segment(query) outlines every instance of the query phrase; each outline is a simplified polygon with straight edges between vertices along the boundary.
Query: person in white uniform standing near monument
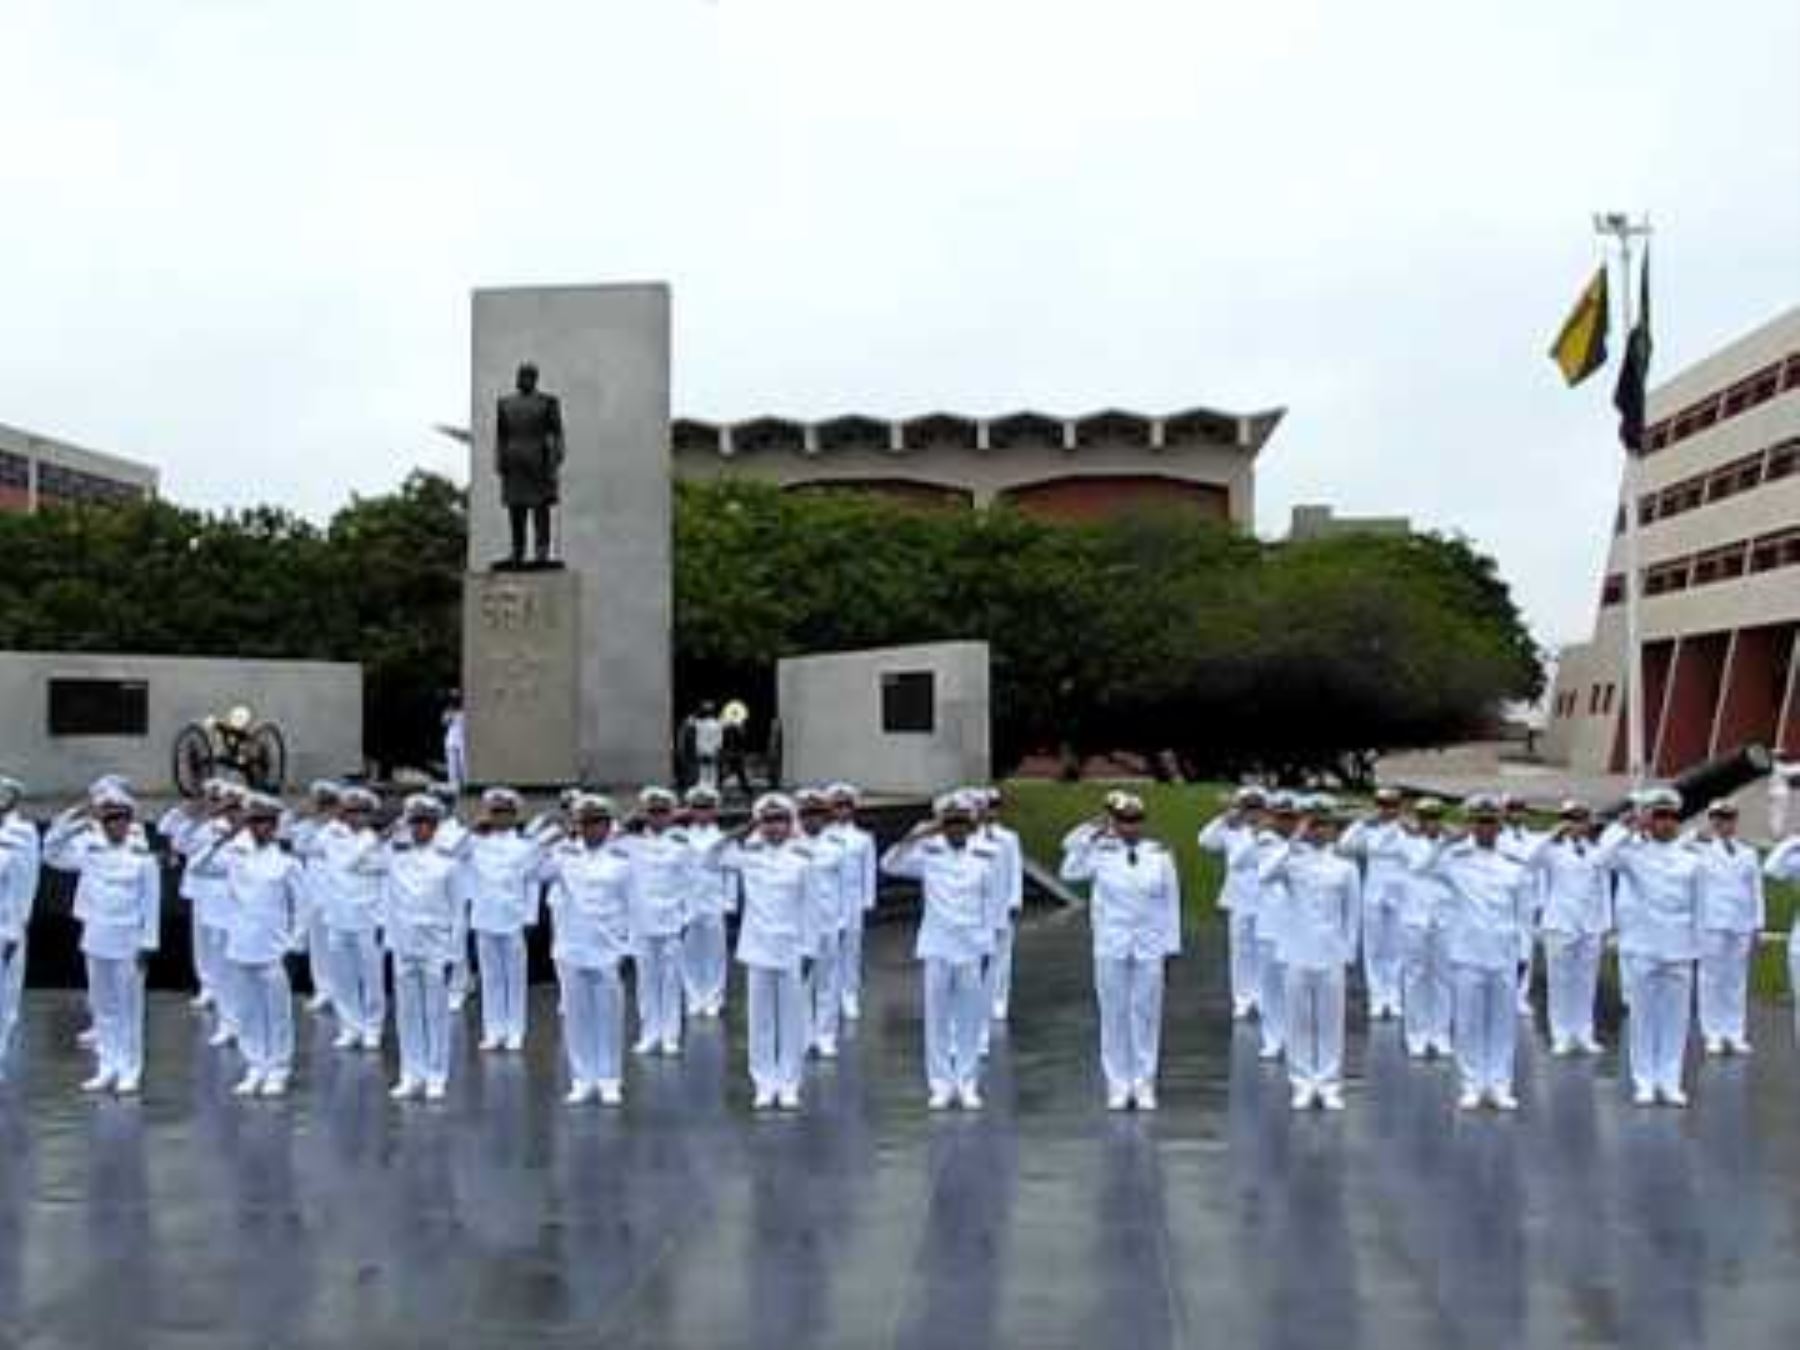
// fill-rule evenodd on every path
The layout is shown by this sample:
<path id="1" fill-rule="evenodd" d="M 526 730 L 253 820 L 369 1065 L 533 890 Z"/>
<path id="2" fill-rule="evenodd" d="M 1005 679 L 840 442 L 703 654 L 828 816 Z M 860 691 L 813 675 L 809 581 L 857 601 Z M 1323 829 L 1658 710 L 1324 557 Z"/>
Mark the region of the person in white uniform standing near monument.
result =
<path id="1" fill-rule="evenodd" d="M 1265 876 L 1262 865 L 1280 853 L 1297 828 L 1299 817 L 1297 801 L 1291 793 L 1279 792 L 1271 797 L 1265 825 L 1255 835 L 1255 854 L 1259 891 L 1256 903 L 1257 920 L 1258 1006 L 1261 1037 L 1260 1059 L 1270 1062 L 1280 1059 L 1286 1049 L 1286 971 L 1283 954 L 1287 923 L 1293 910 L 1285 874 L 1278 872 Z"/>
<path id="2" fill-rule="evenodd" d="M 851 1023 L 861 1018 L 863 979 L 863 945 L 868 916 L 877 905 L 877 846 L 873 835 L 856 821 L 861 794 L 853 784 L 839 782 L 827 789 L 834 815 L 832 830 L 842 842 L 841 857 L 846 910 L 840 957 L 842 1016 Z"/>
<path id="3" fill-rule="evenodd" d="M 1259 787 L 1245 787 L 1235 791 L 1230 808 L 1216 816 L 1199 831 L 1198 845 L 1203 850 L 1220 856 L 1225 872 L 1217 903 L 1228 915 L 1228 973 L 1235 1020 L 1245 1020 L 1257 1011 L 1260 993 L 1260 963 L 1257 942 L 1257 917 L 1260 886 L 1257 877 L 1256 834 L 1262 826 L 1267 797 Z"/>
<path id="4" fill-rule="evenodd" d="M 695 859 L 683 829 L 675 824 L 676 796 L 664 787 L 650 786 L 639 792 L 642 832 L 625 836 L 622 843 L 633 862 L 631 934 L 640 1032 L 633 1053 L 678 1056 L 682 1049 L 683 1021 L 682 948 L 688 898 L 693 886 Z"/>
<path id="5" fill-rule="evenodd" d="M 1751 1053 L 1746 1027 L 1749 965 L 1754 946 L 1767 918 L 1761 861 L 1755 849 L 1737 837 L 1738 809 L 1731 801 L 1719 799 L 1709 806 L 1707 833 L 1691 845 L 1702 863 L 1700 956 L 1698 967 L 1698 1014 L 1704 1048 L 1709 1055 Z"/>
<path id="6" fill-rule="evenodd" d="M 998 850 L 975 836 L 978 804 L 964 791 L 940 797 L 934 805 L 934 820 L 917 826 L 883 855 L 880 868 L 887 874 L 920 882 L 924 908 L 915 950 L 924 968 L 925 1048 L 929 1109 L 943 1110 L 956 1101 L 966 1110 L 983 1106 L 979 1089 L 980 1039 L 989 1012 L 982 966 L 991 955 L 1002 899 Z"/>
<path id="7" fill-rule="evenodd" d="M 1409 870 L 1404 885 L 1401 915 L 1403 940 L 1402 995 L 1403 1030 L 1408 1055 L 1414 1059 L 1450 1054 L 1453 1048 L 1451 1032 L 1454 995 L 1447 939 L 1447 924 L 1453 898 L 1446 880 L 1435 871 L 1419 865 L 1442 842 L 1444 806 L 1438 798 L 1424 797 L 1413 804 L 1417 827 L 1409 836 Z"/>
<path id="8" fill-rule="evenodd" d="M 1004 1023 L 1009 1019 L 1017 925 L 1023 909 L 1023 850 L 1019 835 L 1005 824 L 1001 815 L 1005 802 L 1003 790 L 994 787 L 977 791 L 982 807 L 979 835 L 996 850 L 1001 903 L 1000 922 L 995 932 L 995 949 L 987 964 L 987 992 L 991 1021 Z M 987 1046 L 988 1032 L 984 1028 L 983 1047 Z"/>
<path id="9" fill-rule="evenodd" d="M 1065 838 L 1060 874 L 1064 881 L 1090 883 L 1089 919 L 1092 930 L 1096 994 L 1100 1015 L 1100 1054 L 1109 1110 L 1156 1110 L 1166 962 L 1180 952 L 1180 889 L 1172 854 L 1161 842 L 1143 837 L 1144 805 L 1135 795 L 1123 794 L 1112 797 L 1105 819 L 1086 822 Z"/>
<path id="10" fill-rule="evenodd" d="M 801 827 L 801 845 L 810 859 L 806 884 L 815 941 L 806 986 L 811 1047 L 823 1059 L 835 1059 L 838 1054 L 838 1034 L 842 1010 L 840 958 L 850 896 L 844 884 L 843 838 L 830 830 L 831 806 L 825 791 L 811 788 L 795 793 Z"/>
<path id="11" fill-rule="evenodd" d="M 1544 839 L 1528 864 L 1541 878 L 1543 902 L 1539 924 L 1545 955 L 1548 1015 L 1552 1055 L 1599 1054 L 1594 1024 L 1599 968 L 1607 934 L 1612 928 L 1611 878 L 1598 860 L 1591 811 L 1582 801 L 1568 800 L 1561 805 L 1561 825 Z"/>
<path id="12" fill-rule="evenodd" d="M 683 936 L 682 969 L 685 1006 L 690 1016 L 712 1019 L 722 1016 L 727 994 L 727 952 L 726 916 L 736 910 L 736 879 L 711 861 L 713 847 L 724 833 L 718 823 L 719 793 L 713 789 L 695 786 L 684 795 L 685 817 L 681 826 L 691 854 L 691 890 L 687 905 L 687 921 Z"/>
<path id="13" fill-rule="evenodd" d="M 0 1080 L 4 1080 L 11 1047 L 19 1020 L 27 955 L 27 938 L 40 874 L 41 848 L 37 827 L 18 810 L 25 790 L 19 780 L 0 776 Z"/>
<path id="14" fill-rule="evenodd" d="M 1361 940 L 1369 1019 L 1385 1020 L 1399 1015 L 1402 1006 L 1403 910 L 1410 843 L 1402 816 L 1403 796 L 1396 788 L 1381 788 L 1375 793 L 1376 814 L 1354 821 L 1341 837 L 1340 850 L 1362 864 L 1363 926 Z"/>
<path id="15" fill-rule="evenodd" d="M 629 852 L 613 834 L 615 811 L 609 798 L 583 793 L 574 798 L 569 811 L 574 832 L 551 848 L 541 864 L 541 876 L 550 886 L 554 933 L 553 954 L 561 986 L 564 1046 L 572 1080 L 566 1103 L 576 1106 L 594 1099 L 610 1107 L 623 1102 L 624 997 L 619 965 L 630 955 L 629 921 L 632 862 Z"/>
<path id="16" fill-rule="evenodd" d="M 334 971 L 332 984 L 339 1030 L 333 1046 L 340 1049 L 380 1050 L 387 1005 L 383 956 L 380 943 L 381 878 L 364 867 L 383 845 L 372 823 L 381 803 L 374 793 L 362 787 L 349 787 L 342 794 L 339 816 L 319 831 L 316 897 L 326 917 L 328 958 Z"/>

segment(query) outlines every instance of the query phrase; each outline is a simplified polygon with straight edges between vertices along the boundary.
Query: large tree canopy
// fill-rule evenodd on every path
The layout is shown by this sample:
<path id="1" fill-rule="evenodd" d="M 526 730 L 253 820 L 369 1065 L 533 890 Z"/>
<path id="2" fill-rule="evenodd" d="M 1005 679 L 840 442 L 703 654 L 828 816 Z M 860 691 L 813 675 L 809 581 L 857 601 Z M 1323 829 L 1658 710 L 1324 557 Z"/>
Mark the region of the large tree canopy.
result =
<path id="1" fill-rule="evenodd" d="M 1003 767 L 1032 751 L 1171 750 L 1190 773 L 1338 769 L 1371 751 L 1441 743 L 1477 731 L 1503 699 L 1535 696 L 1543 679 L 1534 648 L 1495 565 L 1459 539 L 1358 537 L 1273 545 L 1181 516 L 1142 516 L 1093 527 L 1047 524 L 1002 508 L 982 513 L 923 510 L 845 494 L 789 494 L 761 484 L 679 484 L 675 498 L 675 632 L 677 705 L 730 694 L 771 710 L 775 661 L 790 654 L 974 637 L 992 643 L 995 749 Z M 163 504 L 0 518 L 0 647 L 349 659 L 365 664 L 370 755 L 385 764 L 435 756 L 438 701 L 457 680 L 460 577 L 467 539 L 464 495 L 445 479 L 415 473 L 393 494 L 353 500 L 322 530 L 276 509 L 210 515 Z"/>

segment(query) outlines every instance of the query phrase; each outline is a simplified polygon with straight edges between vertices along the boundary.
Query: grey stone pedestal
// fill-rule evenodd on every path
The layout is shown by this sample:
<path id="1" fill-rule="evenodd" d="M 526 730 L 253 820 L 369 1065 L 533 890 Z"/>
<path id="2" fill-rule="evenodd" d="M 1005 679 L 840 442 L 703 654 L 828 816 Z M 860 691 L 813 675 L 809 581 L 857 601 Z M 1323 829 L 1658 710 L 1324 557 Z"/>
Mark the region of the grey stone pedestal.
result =
<path id="1" fill-rule="evenodd" d="M 578 777 L 580 660 L 580 578 L 565 571 L 476 573 L 466 577 L 464 592 L 464 705 L 471 777 L 476 783 L 536 786 L 567 783 Z"/>

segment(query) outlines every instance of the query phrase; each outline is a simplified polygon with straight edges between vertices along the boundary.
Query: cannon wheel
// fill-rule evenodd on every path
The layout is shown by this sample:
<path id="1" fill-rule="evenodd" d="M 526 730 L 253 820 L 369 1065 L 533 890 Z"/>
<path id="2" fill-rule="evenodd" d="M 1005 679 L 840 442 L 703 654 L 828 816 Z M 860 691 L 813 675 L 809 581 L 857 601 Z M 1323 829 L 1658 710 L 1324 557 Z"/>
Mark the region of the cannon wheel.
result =
<path id="1" fill-rule="evenodd" d="M 215 757 L 212 741 L 206 729 L 198 723 L 188 723 L 179 730 L 173 743 L 173 779 L 179 792 L 189 798 L 199 796 L 207 779 L 213 776 Z"/>
<path id="2" fill-rule="evenodd" d="M 272 723 L 264 722 L 257 725 L 250 734 L 245 754 L 245 777 L 256 790 L 269 793 L 278 793 L 282 790 L 287 766 L 285 742 L 279 728 Z"/>

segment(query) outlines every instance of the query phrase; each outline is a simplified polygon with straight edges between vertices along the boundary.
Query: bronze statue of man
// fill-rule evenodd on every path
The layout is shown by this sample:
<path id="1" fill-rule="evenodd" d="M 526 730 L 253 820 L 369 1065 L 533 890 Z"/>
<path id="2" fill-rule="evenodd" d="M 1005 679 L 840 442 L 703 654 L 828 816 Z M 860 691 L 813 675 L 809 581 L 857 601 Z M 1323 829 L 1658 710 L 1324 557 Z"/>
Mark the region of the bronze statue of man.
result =
<path id="1" fill-rule="evenodd" d="M 508 512 L 510 529 L 510 566 L 517 568 L 525 565 L 527 520 L 532 525 L 534 562 L 541 566 L 550 563 L 552 507 L 559 501 L 559 471 L 565 452 L 559 399 L 537 389 L 538 369 L 528 361 L 517 368 L 516 392 L 499 399 L 495 435 L 495 469 L 500 478 L 502 500 Z"/>

